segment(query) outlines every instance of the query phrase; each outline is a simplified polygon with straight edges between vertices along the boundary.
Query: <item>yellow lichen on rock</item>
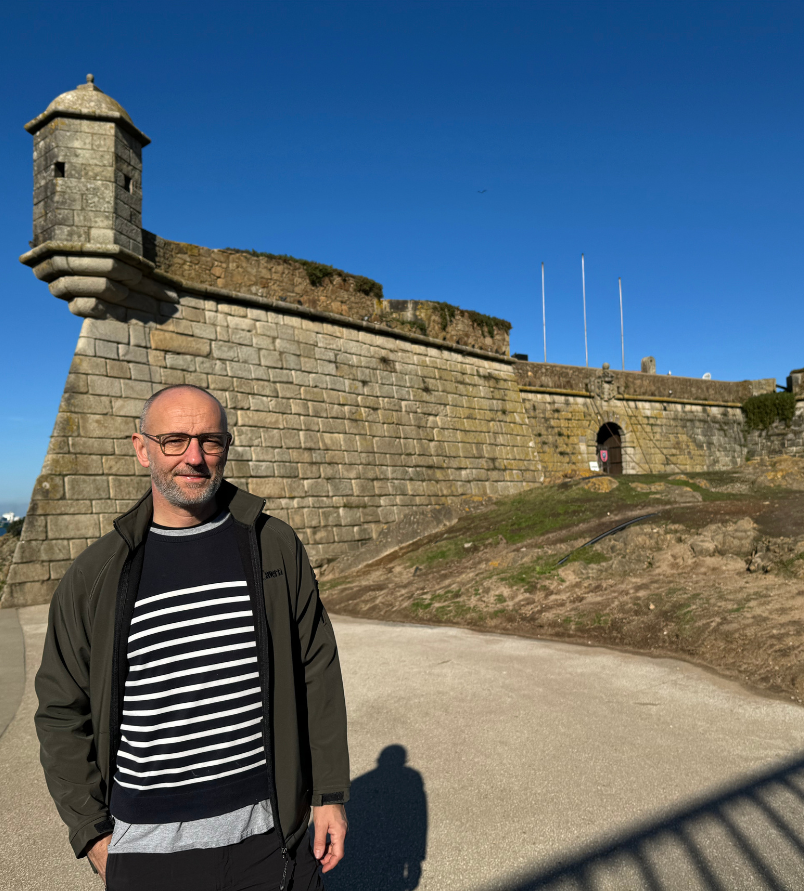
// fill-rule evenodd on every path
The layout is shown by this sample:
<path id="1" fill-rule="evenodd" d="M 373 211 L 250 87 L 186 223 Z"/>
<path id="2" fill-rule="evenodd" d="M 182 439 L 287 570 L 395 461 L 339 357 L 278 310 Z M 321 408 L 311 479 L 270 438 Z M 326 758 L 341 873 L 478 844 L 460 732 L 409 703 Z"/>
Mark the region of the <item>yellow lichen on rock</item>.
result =
<path id="1" fill-rule="evenodd" d="M 603 476 L 601 477 L 594 477 L 583 482 L 580 486 L 590 491 L 600 493 L 606 493 L 611 491 L 617 487 L 618 483 L 612 476 Z"/>

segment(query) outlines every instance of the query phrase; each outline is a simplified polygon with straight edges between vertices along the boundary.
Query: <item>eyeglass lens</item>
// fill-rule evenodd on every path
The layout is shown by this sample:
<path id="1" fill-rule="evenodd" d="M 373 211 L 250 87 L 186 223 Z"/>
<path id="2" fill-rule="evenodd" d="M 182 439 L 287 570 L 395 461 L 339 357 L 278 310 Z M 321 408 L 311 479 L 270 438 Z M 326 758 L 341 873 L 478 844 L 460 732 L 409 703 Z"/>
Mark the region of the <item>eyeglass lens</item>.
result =
<path id="1" fill-rule="evenodd" d="M 161 441 L 162 448 L 165 454 L 174 456 L 182 454 L 187 450 L 192 437 L 185 434 L 176 434 L 164 437 Z M 227 435 L 201 434 L 198 438 L 200 447 L 205 454 L 214 455 L 219 455 L 223 453 L 228 441 Z"/>

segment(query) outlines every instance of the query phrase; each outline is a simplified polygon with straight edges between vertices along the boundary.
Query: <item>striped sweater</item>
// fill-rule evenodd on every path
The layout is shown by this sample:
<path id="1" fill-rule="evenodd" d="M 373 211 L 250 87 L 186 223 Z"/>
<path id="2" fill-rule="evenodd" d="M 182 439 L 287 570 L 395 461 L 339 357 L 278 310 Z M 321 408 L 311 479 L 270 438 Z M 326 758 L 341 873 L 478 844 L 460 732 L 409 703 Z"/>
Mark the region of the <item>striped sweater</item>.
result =
<path id="1" fill-rule="evenodd" d="M 200 526 L 189 529 L 151 528 L 146 544 L 143 568 L 128 637 L 128 671 L 123 702 L 123 720 L 110 808 L 114 816 L 128 823 L 164 823 L 196 820 L 217 816 L 270 798 L 263 735 L 263 701 L 252 608 L 231 519 L 228 513 Z"/>

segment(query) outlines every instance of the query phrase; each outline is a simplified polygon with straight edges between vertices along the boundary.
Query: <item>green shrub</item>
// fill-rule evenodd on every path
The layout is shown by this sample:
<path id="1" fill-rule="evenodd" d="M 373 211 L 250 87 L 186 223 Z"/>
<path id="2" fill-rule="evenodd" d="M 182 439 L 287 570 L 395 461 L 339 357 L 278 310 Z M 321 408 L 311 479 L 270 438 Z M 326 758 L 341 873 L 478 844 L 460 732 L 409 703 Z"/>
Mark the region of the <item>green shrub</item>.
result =
<path id="1" fill-rule="evenodd" d="M 491 316 L 469 310 L 464 310 L 444 302 L 433 302 L 439 314 L 442 331 L 446 330 L 458 311 L 463 312 L 477 329 L 486 331 L 489 337 L 493 338 L 496 330 L 510 331 L 512 326 L 510 322 Z"/>
<path id="2" fill-rule="evenodd" d="M 749 398 L 742 405 L 745 422 L 749 430 L 766 430 L 777 421 L 784 421 L 786 426 L 790 426 L 794 416 L 796 407 L 796 399 L 795 394 L 787 392 L 777 392 L 757 395 Z"/>
<path id="3" fill-rule="evenodd" d="M 374 299 L 383 300 L 383 288 L 382 284 L 363 276 L 355 276 L 354 279 L 355 288 L 358 292 L 376 298 Z"/>
<path id="4" fill-rule="evenodd" d="M 13 521 L 5 527 L 7 535 L 14 536 L 18 536 L 21 534 L 22 528 L 24 521 L 24 516 L 23 518 L 19 518 Z"/>

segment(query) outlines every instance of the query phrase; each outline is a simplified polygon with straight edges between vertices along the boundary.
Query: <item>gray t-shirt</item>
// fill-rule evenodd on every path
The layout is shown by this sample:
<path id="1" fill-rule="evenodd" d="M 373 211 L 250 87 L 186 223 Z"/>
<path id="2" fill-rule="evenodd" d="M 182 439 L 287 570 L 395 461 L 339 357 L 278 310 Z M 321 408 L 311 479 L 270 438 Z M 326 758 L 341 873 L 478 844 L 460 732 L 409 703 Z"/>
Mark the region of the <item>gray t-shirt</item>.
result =
<path id="1" fill-rule="evenodd" d="M 155 824 L 129 824 L 117 818 L 108 850 L 108 854 L 129 853 L 166 853 L 203 848 L 214 848 L 238 843 L 250 836 L 265 833 L 272 829 L 274 824 L 270 802 L 266 800 L 220 816 L 184 822 Z"/>

